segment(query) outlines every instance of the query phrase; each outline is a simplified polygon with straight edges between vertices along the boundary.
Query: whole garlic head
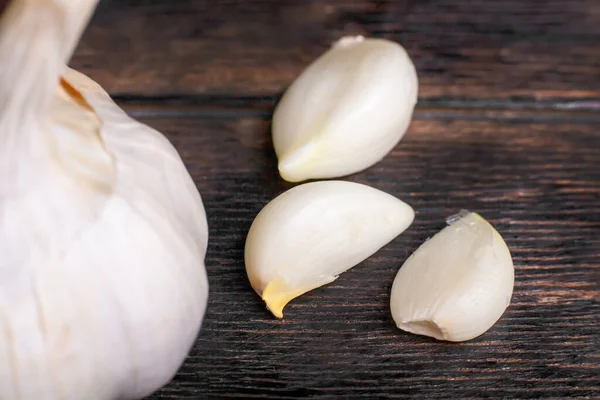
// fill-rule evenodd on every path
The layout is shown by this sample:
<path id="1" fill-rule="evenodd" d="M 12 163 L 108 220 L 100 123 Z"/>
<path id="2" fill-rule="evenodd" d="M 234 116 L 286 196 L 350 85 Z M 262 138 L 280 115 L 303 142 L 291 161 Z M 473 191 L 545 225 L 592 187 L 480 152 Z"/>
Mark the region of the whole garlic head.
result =
<path id="1" fill-rule="evenodd" d="M 64 66 L 97 3 L 89 0 L 52 0 L 46 1 L 12 0 L 0 20 L 0 217 L 0 396 L 4 400 L 102 400 L 144 398 L 173 378 L 196 338 L 206 309 L 208 286 L 204 263 L 208 234 L 207 223 L 201 197 L 175 149 L 160 133 L 129 118 L 94 81 Z"/>
<path id="2" fill-rule="evenodd" d="M 338 275 L 366 259 L 405 230 L 414 220 L 414 212 L 410 206 L 393 196 L 362 184 L 339 181 L 326 181 L 300 185 L 280 195 L 264 207 L 254 220 L 246 240 L 245 253 L 246 270 L 252 286 L 265 302 L 270 311 L 277 317 L 282 318 L 285 305 L 294 298 L 337 279 Z"/>
<path id="3" fill-rule="evenodd" d="M 381 160 L 400 140 L 408 128 L 417 99 L 418 81 L 415 67 L 405 50 L 397 43 L 382 39 L 366 39 L 360 36 L 342 38 L 333 47 L 314 62 L 301 74 L 285 93 L 274 113 L 272 130 L 274 147 L 279 161 L 279 171 L 284 180 L 295 182 L 311 179 L 339 177 L 361 171 Z"/>
<path id="4" fill-rule="evenodd" d="M 464 211 L 460 214 L 449 219 L 449 225 L 419 247 L 407 260 L 398 272 L 393 284 L 391 294 L 391 310 L 393 318 L 399 328 L 416 334 L 430 336 L 440 340 L 453 341 L 466 341 L 483 334 L 495 324 L 510 303 L 514 285 L 514 268 L 510 252 L 501 236 L 490 224 L 477 214 Z"/>

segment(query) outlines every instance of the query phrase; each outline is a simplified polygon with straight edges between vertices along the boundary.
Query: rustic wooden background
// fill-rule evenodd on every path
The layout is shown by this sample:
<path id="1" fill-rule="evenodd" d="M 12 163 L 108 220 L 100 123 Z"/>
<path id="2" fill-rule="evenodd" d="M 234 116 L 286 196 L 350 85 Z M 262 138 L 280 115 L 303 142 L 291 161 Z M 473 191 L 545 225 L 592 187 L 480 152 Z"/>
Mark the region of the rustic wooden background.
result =
<path id="1" fill-rule="evenodd" d="M 210 225 L 210 244 L 206 262 L 212 288 L 207 316 L 195 348 L 174 381 L 151 399 L 258 398 L 465 398 L 600 398 L 600 1 L 594 0 L 417 0 L 395 1 L 337 0 L 103 0 L 71 63 L 102 84 L 130 114 L 165 133 L 179 150 L 204 198 Z M 273 197 L 292 186 L 279 179 L 270 139 L 270 116 L 280 94 L 305 67 L 341 35 L 358 34 L 395 39 L 404 45 L 418 68 L 421 98 L 408 134 L 388 157 L 374 167 L 346 179 L 369 184 L 402 198 L 418 211 L 414 225 L 385 248 L 331 284 L 293 301 L 286 309 L 286 318 L 280 322 L 271 316 L 247 282 L 243 261 L 244 238 L 255 215 Z M 512 251 L 516 268 L 516 284 L 512 304 L 499 322 L 486 335 L 464 344 L 442 343 L 401 332 L 394 327 L 389 310 L 389 293 L 394 276 L 408 255 L 444 225 L 444 218 L 463 208 L 480 212 L 498 228 Z"/>

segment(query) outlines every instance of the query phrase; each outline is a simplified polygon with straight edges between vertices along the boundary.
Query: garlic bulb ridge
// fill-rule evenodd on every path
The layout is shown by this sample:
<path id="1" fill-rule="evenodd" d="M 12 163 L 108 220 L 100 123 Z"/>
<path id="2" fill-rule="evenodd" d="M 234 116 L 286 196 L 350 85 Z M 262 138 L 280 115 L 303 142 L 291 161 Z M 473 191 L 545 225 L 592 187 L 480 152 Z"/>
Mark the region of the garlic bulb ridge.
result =
<path id="1" fill-rule="evenodd" d="M 201 197 L 174 147 L 160 133 L 129 118 L 93 80 L 65 66 L 97 2 L 92 0 L 54 0 L 46 1 L 12 0 L 0 18 L 0 206 L 0 314 L 0 397 L 4 400 L 60 400 L 143 398 L 171 380 L 196 338 L 206 309 L 208 286 L 204 263 L 208 234 L 207 223 Z"/>

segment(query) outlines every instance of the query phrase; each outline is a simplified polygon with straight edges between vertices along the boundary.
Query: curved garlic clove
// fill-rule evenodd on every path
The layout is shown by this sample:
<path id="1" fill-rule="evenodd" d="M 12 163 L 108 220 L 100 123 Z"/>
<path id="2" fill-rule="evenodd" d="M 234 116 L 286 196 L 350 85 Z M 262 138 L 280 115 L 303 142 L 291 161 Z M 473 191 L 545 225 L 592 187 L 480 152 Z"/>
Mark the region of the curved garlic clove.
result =
<path id="1" fill-rule="evenodd" d="M 284 180 L 295 182 L 317 178 L 333 178 L 355 173 L 371 166 L 382 159 L 400 140 L 408 128 L 417 99 L 418 81 L 414 65 L 404 49 L 397 43 L 382 39 L 366 39 L 360 36 L 342 38 L 328 51 L 309 66 L 288 89 L 275 110 L 273 121 L 273 142 L 279 161 L 279 171 Z"/>
<path id="2" fill-rule="evenodd" d="M 465 341 L 481 335 L 493 326 L 504 312 L 510 302 L 514 284 L 514 268 L 510 252 L 501 236 L 487 221 L 477 214 L 464 211 L 457 216 L 451 217 L 448 221 L 449 225 L 419 247 L 408 259 L 399 271 L 394 281 L 391 293 L 391 310 L 393 318 L 399 328 L 415 334 L 430 336 L 440 340 L 455 341 Z"/>
<path id="3" fill-rule="evenodd" d="M 333 281 L 343 272 L 364 260 L 404 231 L 413 221 L 414 213 L 411 207 L 395 197 L 376 189 L 361 184 L 339 181 L 309 183 L 298 186 L 282 194 L 266 205 L 253 222 L 246 241 L 245 252 L 246 270 L 252 286 L 265 302 L 270 311 L 281 319 L 284 306 L 295 297 Z"/>

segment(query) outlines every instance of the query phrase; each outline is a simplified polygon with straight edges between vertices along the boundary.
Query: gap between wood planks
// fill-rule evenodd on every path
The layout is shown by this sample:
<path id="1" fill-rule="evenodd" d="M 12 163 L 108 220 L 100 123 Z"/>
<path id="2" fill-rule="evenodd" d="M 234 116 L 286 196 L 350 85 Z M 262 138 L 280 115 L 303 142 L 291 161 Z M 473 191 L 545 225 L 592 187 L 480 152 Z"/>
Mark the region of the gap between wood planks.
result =
<path id="1" fill-rule="evenodd" d="M 464 119 L 471 120 L 505 120 L 547 122 L 557 121 L 587 123 L 600 123 L 600 99 L 563 100 L 538 101 L 531 99 L 494 99 L 484 100 L 462 99 L 420 99 L 415 109 L 414 118 L 424 120 Z M 243 97 L 229 96 L 191 96 L 187 97 L 177 96 L 145 97 L 117 95 L 113 99 L 134 118 L 214 118 L 218 119 L 243 118 L 270 119 L 280 96 Z"/>

